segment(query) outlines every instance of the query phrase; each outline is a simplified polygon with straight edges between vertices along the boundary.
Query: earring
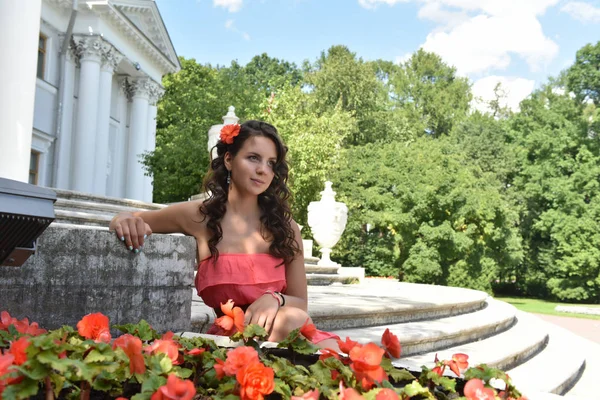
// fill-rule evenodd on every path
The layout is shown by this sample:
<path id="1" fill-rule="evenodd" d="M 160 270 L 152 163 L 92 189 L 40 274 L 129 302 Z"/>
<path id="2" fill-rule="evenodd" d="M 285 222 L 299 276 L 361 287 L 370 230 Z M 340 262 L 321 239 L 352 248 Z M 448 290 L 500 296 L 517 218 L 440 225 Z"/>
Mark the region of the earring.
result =
<path id="1" fill-rule="evenodd" d="M 227 185 L 229 185 L 231 180 L 231 171 L 228 170 L 228 172 L 226 180 Z"/>

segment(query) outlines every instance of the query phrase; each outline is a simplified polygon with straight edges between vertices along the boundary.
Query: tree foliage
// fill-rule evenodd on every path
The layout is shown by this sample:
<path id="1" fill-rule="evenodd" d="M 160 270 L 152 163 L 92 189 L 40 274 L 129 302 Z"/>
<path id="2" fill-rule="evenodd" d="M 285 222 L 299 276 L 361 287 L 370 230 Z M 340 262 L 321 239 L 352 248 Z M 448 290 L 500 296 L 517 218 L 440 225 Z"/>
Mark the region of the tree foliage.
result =
<path id="1" fill-rule="evenodd" d="M 436 140 L 423 136 L 412 143 L 390 143 L 379 146 L 370 144 L 348 150 L 335 178 L 339 185 L 338 192 L 351 211 L 349 228 L 356 234 L 346 236 L 339 253 L 346 263 L 361 263 L 373 272 L 382 267 L 371 261 L 370 252 L 374 250 L 386 256 L 387 266 L 395 265 L 400 278 L 407 281 L 471 287 L 491 291 L 491 283 L 504 268 L 514 268 L 521 260 L 521 244 L 515 225 L 517 216 L 502 197 L 494 178 L 475 167 L 465 167 L 465 154 L 448 140 Z M 380 237 L 388 250 L 382 253 L 380 248 L 371 249 L 368 243 L 371 236 Z M 371 229 L 366 233 L 365 225 L 370 224 Z M 355 252 L 358 247 L 362 253 Z"/>

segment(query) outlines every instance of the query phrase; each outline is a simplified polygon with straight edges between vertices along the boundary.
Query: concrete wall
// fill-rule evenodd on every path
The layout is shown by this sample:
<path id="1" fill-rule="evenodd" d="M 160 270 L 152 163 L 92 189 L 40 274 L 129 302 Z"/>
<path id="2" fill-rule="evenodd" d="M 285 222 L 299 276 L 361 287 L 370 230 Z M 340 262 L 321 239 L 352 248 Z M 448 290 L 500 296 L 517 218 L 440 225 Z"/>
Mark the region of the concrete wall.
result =
<path id="1" fill-rule="evenodd" d="M 65 324 L 73 326 L 87 313 L 101 312 L 108 316 L 111 324 L 136 323 L 145 318 L 158 332 L 190 330 L 193 278 L 196 260 L 196 242 L 194 238 L 174 235 L 153 235 L 148 238 L 143 251 L 136 255 L 126 249 L 113 233 L 98 229 L 50 226 L 38 240 L 38 251 L 21 267 L 0 267 L 0 310 L 7 310 L 12 316 L 20 319 L 26 317 L 47 329 L 54 329 Z"/>

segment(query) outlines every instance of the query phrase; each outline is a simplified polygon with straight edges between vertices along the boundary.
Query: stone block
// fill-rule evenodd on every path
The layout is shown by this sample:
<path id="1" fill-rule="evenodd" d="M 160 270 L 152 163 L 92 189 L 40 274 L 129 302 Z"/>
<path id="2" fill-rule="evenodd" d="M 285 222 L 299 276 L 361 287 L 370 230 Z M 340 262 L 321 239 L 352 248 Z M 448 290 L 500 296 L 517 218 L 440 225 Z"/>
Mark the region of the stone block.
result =
<path id="1" fill-rule="evenodd" d="M 188 330 L 190 326 L 193 277 L 196 261 L 196 242 L 194 238 L 177 235 L 152 235 L 146 241 L 143 251 L 136 255 L 124 247 L 112 232 L 102 229 L 84 227 L 60 227 L 51 225 L 39 238 L 37 252 L 21 267 L 0 267 L 0 310 L 7 310 L 13 316 L 20 319 L 26 317 L 48 329 L 57 328 L 65 324 L 75 326 L 81 317 L 89 313 L 100 312 L 108 316 L 112 325 L 138 322 L 143 318 L 160 332 L 171 330 Z"/>

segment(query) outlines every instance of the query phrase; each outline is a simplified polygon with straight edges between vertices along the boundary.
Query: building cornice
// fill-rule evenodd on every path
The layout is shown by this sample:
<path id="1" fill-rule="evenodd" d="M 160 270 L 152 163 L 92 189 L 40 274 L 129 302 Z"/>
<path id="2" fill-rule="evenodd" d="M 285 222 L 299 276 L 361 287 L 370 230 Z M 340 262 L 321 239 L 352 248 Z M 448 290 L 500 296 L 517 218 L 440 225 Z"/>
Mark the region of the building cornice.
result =
<path id="1" fill-rule="evenodd" d="M 136 47 L 158 64 L 162 70 L 163 74 L 177 72 L 179 69 L 178 63 L 177 65 L 165 54 L 128 18 L 119 10 L 107 0 L 93 0 L 85 2 L 92 12 L 98 16 L 105 17 L 107 21 L 114 26 L 130 40 L 134 42 Z"/>

